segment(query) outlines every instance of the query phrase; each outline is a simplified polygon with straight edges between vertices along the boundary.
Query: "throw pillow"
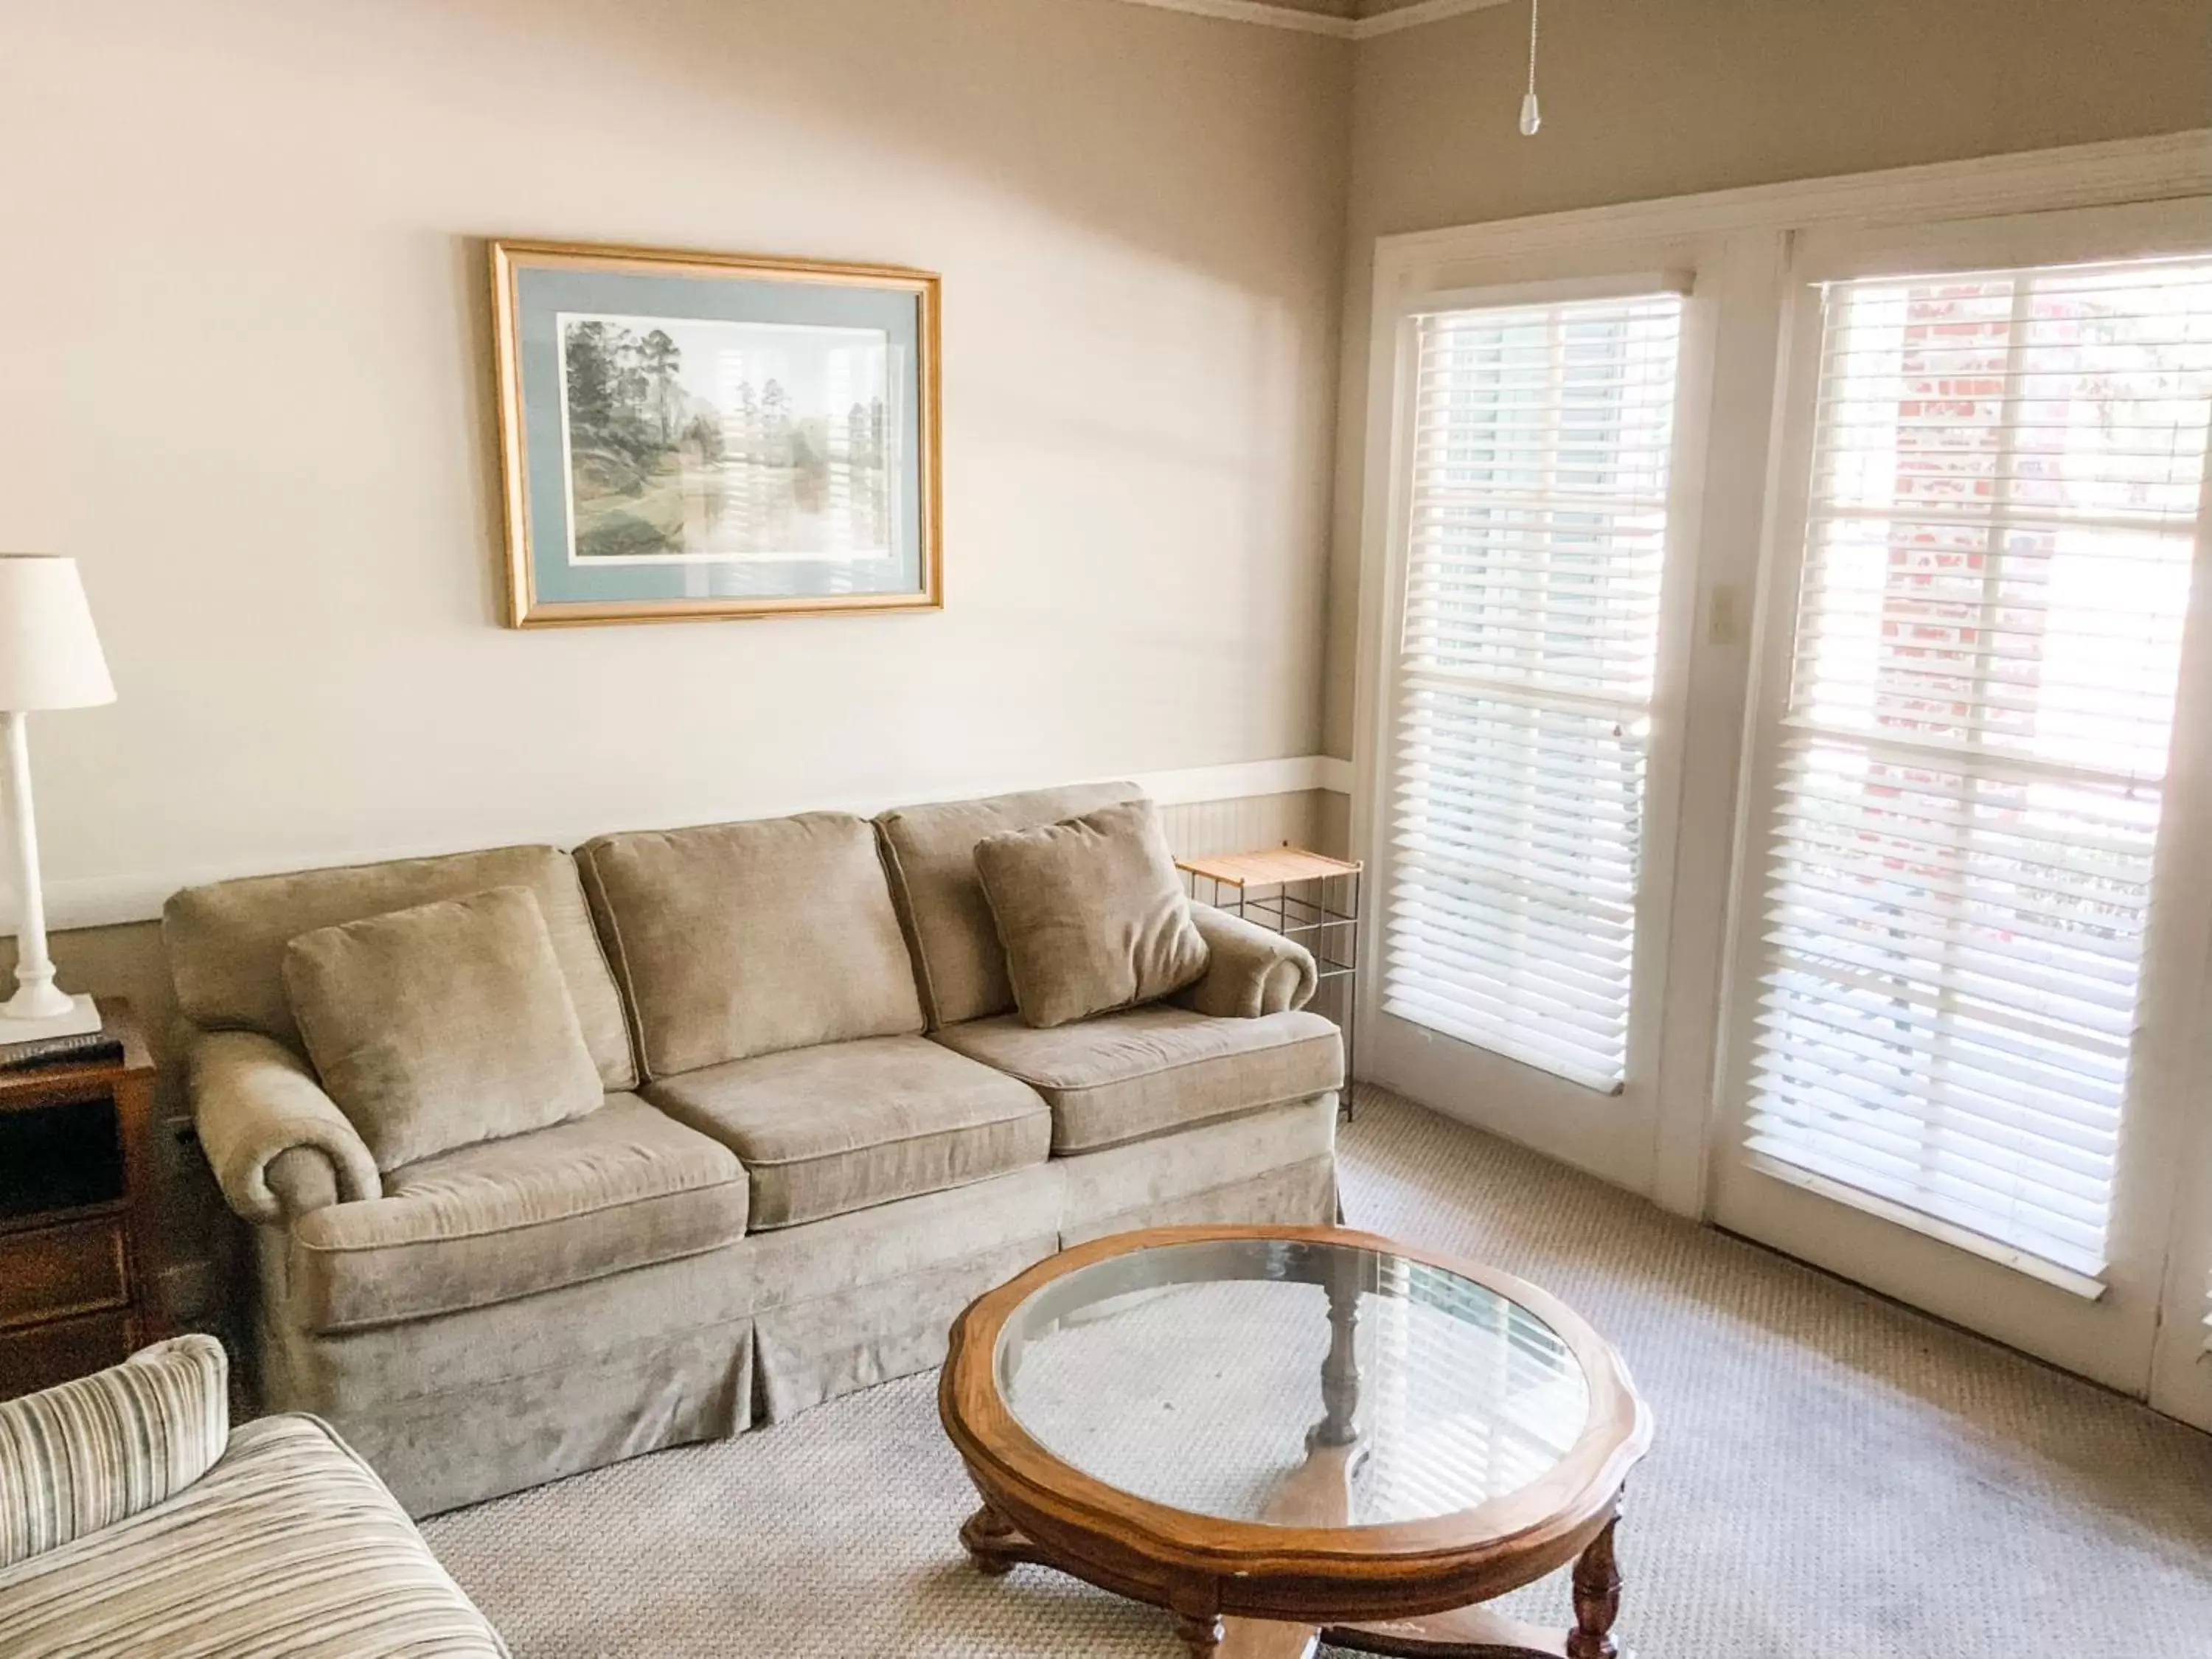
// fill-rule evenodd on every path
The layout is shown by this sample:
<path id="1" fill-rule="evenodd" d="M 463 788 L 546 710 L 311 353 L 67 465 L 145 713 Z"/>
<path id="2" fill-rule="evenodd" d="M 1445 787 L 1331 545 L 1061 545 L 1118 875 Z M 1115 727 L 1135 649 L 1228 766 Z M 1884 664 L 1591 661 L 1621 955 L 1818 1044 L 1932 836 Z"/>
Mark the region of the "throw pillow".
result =
<path id="1" fill-rule="evenodd" d="M 1032 1027 L 1051 1027 L 1164 997 L 1201 978 L 1208 962 L 1207 946 L 1193 922 L 1153 802 L 1141 798 L 1051 825 L 987 837 L 975 848 L 975 867 L 1006 952 L 1009 978 L 1021 1016 Z"/>
<path id="2" fill-rule="evenodd" d="M 505 886 L 305 933 L 289 942 L 282 970 L 292 1011 L 324 1087 L 362 1136 L 380 1172 L 443 1152 L 544 1127 L 586 1115 L 604 1099 L 602 1086 L 536 896 L 526 887 Z"/>

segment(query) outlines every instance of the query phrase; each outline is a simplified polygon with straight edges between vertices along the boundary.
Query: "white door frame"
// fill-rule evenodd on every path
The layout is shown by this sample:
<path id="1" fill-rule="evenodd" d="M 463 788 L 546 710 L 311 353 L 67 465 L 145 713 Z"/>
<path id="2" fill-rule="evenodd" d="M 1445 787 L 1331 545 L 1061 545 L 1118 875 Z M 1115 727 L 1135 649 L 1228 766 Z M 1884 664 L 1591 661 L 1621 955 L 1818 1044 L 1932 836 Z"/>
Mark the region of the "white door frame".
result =
<path id="1" fill-rule="evenodd" d="M 1731 950 L 1721 1010 L 1723 1040 L 1709 1213 L 1717 1223 L 2121 1389 L 2147 1395 L 2183 1137 L 2181 1103 L 2199 1080 L 2196 1023 L 2212 939 L 2212 838 L 2191 829 L 2212 819 L 2212 537 L 2198 534 L 2194 586 L 2155 874 L 2127 1109 L 2116 1181 L 2109 1264 L 2100 1285 L 1864 1199 L 1845 1200 L 1819 1178 L 1755 1166 L 1741 1156 L 1761 978 L 1765 968 L 1766 828 L 1776 800 L 1781 712 L 1792 678 L 1816 386 L 1813 373 L 1784 375 L 1772 497 L 1738 818 Z M 2212 201 L 2192 199 L 1859 231 L 1825 230 L 1800 237 L 1790 267 L 1785 357 L 1799 363 L 1817 362 L 1822 326 L 1817 282 L 1866 274 L 1980 269 L 2212 250 Z"/>
<path id="2" fill-rule="evenodd" d="M 1656 1065 L 1680 773 L 1680 708 L 1688 659 L 1713 334 L 1718 307 L 1699 291 L 1713 240 L 1695 236 L 1617 244 L 1514 262 L 1509 276 L 1483 261 L 1453 263 L 1379 297 L 1375 319 L 1372 409 L 1389 411 L 1370 435 L 1384 451 L 1384 488 L 1370 496 L 1370 508 L 1382 516 L 1376 621 L 1361 628 L 1363 656 L 1373 647 L 1375 674 L 1394 677 L 1402 627 L 1409 507 L 1404 485 L 1419 316 L 1457 307 L 1540 303 L 1673 288 L 1684 291 L 1668 501 L 1668 567 L 1662 580 L 1650 741 L 1644 776 L 1644 820 L 1626 1082 L 1620 1094 L 1605 1094 L 1389 1014 L 1381 998 L 1389 898 L 1395 873 L 1387 787 L 1364 788 L 1354 827 L 1368 866 L 1370 925 L 1363 948 L 1362 1072 L 1374 1080 L 1639 1191 L 1650 1188 Z M 1367 690 L 1363 674 L 1361 748 L 1380 783 L 1395 762 L 1399 710 L 1387 684 Z"/>
<path id="3" fill-rule="evenodd" d="M 1672 714 L 1670 850 L 1647 844 L 1647 883 L 1666 865 L 1651 909 L 1640 909 L 1638 982 L 1654 1006 L 1632 1038 L 1632 1085 L 1643 1077 L 1646 1100 L 1595 1097 L 1553 1112 L 1526 1089 L 1531 1071 L 1437 1036 L 1438 1063 L 1386 1073 L 1371 1066 L 1377 1043 L 1363 1043 L 1363 1072 L 1448 1112 L 1479 1088 L 1492 1097 L 1485 1123 L 1691 1216 L 1710 1217 L 1731 1111 L 1720 1082 L 1723 974 L 1738 928 L 1731 916 L 1755 624 L 1761 627 L 1771 597 L 1761 578 L 1777 469 L 1774 445 L 1791 247 L 1801 236 L 2212 195 L 2212 129 L 2187 133 L 1688 197 L 1382 238 L 1376 244 L 1369 356 L 1355 721 L 1353 849 L 1376 872 L 1362 940 L 1363 962 L 1379 965 L 1388 889 L 1387 781 L 1393 720 L 1388 684 L 1400 605 L 1405 311 L 1423 295 L 1462 289 L 1673 267 L 1695 270 L 1698 304 L 1711 312 L 1701 368 L 1686 325 L 1684 374 L 1705 376 L 1701 429 L 1678 436 L 1677 488 L 1693 487 L 1698 532 L 1683 548 L 1662 621 L 1662 677 L 1654 710 Z M 2203 1180 L 2164 1207 L 2199 1220 L 2198 1243 L 2170 1250 L 2166 1276 L 2191 1296 L 2191 1341 L 2201 1345 L 2204 1281 L 2212 1266 L 2212 1121 L 2194 1163 Z M 2165 1341 L 2159 1363 L 2169 1394 L 2202 1382 L 2212 1407 L 2212 1368 Z M 1381 975 L 1363 973 L 1361 1018 L 1381 1029 Z M 1713 463 L 1693 479 L 1683 439 L 1695 439 Z M 1661 818 L 1655 721 L 1655 771 L 1646 793 L 1655 829 Z M 1526 1104 L 1497 1108 L 1517 1087 Z M 1659 967 L 1645 973 L 1645 949 L 1658 951 Z"/>

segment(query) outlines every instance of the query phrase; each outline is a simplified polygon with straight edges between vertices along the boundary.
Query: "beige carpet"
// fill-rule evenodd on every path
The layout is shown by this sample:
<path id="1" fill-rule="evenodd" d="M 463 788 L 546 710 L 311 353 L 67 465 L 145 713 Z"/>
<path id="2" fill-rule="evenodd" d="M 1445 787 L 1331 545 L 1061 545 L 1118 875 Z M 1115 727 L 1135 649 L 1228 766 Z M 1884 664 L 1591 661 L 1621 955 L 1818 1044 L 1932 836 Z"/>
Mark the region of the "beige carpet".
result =
<path id="1" fill-rule="evenodd" d="M 1645 1659 L 2200 1659 L 2212 1656 L 2212 1440 L 2115 1397 L 1404 1103 L 1375 1095 L 1344 1136 L 1346 1204 L 1353 1224 L 1494 1261 L 1558 1291 L 1618 1343 L 1656 1413 L 1658 1443 L 1633 1484 L 1621 1545 L 1626 1585 L 1620 1634 Z M 991 1582 L 968 1569 L 953 1534 L 974 1499 L 934 1419 L 932 1377 L 896 1382 L 731 1442 L 661 1454 L 432 1522 L 431 1543 L 524 1658 L 923 1659 L 1171 1659 L 1181 1651 L 1162 1616 L 1035 1568 Z M 1564 1584 L 1547 1582 L 1515 1598 L 1537 1617 L 1563 1616 Z"/>

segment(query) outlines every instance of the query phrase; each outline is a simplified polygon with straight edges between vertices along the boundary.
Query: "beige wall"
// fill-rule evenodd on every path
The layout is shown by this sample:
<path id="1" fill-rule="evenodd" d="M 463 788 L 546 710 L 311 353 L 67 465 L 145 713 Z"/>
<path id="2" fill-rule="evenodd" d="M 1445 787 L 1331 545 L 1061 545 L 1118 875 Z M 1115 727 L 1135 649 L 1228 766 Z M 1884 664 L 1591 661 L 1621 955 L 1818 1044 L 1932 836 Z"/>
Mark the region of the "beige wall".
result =
<path id="1" fill-rule="evenodd" d="M 1356 49 L 1338 477 L 1329 589 L 1325 752 L 1351 756 L 1370 263 L 1376 236 L 1680 194 L 2212 126 L 2212 4 L 2206 0 L 1561 0 L 1543 9 L 1540 83 L 1545 125 L 1537 138 L 1522 139 L 1515 128 L 1526 70 L 1528 9 L 1514 3 L 1364 41 Z"/>
<path id="2" fill-rule="evenodd" d="M 817 803 L 957 793 L 975 781 L 1062 779 L 1308 754 L 1315 748 L 1351 52 L 1343 42 L 1096 0 L 15 0 L 0 46 L 0 313 L 13 319 L 0 386 L 0 547 L 62 550 L 82 558 L 121 699 L 112 708 L 38 718 L 33 740 L 50 884 L 64 914 L 108 888 L 396 849 L 539 839 Z M 943 272 L 948 608 L 942 615 L 516 633 L 498 628 L 497 489 L 481 240 L 502 234 L 903 261 Z M 156 928 L 143 925 L 67 931 L 54 941 L 66 984 L 132 996 L 159 1028 L 169 1005 Z M 225 1230 L 198 1158 L 173 1141 L 166 1200 L 180 1306 L 198 1311 Z M 1193 833 L 1306 823 L 1304 797 L 1190 813 Z"/>
<path id="3" fill-rule="evenodd" d="M 396 849 L 546 838 L 823 801 L 954 793 L 976 783 L 1157 770 L 1310 752 L 1322 730 L 1322 592 L 1331 459 L 1340 455 L 1327 687 L 1328 750 L 1348 755 L 1368 258 L 1376 234 L 1697 190 L 2179 128 L 2212 121 L 2212 7 L 2193 0 L 1572 0 L 1546 9 L 1545 134 L 1526 144 L 1513 133 L 1526 12 L 1516 4 L 1352 44 L 1098 0 L 15 0 L 0 58 L 0 301 L 13 325 L 0 389 L 0 547 L 57 548 L 82 558 L 123 700 L 33 723 L 47 866 L 58 893 Z M 480 238 L 505 233 L 906 261 L 945 273 L 948 610 L 939 616 L 513 634 L 496 627 L 498 516 Z M 1180 808 L 1187 848 L 1295 837 L 1343 846 L 1344 798 L 1317 795 Z M 56 941 L 66 981 L 167 1006 L 156 931 L 143 926 L 69 932 Z M 202 1257 L 218 1231 L 187 1153 L 173 1194 L 180 1258 Z M 1336 444 L 1339 310 L 1350 321 Z"/>
<path id="4" fill-rule="evenodd" d="M 1316 745 L 1350 57 L 1344 42 L 1098 0 L 14 0 L 0 53 L 0 313 L 12 319 L 0 391 L 0 546 L 64 550 L 82 559 L 121 701 L 33 724 L 47 869 L 64 906 L 103 883 L 738 815 L 760 809 L 1304 755 Z M 948 608 L 942 614 L 516 633 L 496 627 L 498 509 L 481 240 L 501 233 L 888 260 L 942 271 Z"/>

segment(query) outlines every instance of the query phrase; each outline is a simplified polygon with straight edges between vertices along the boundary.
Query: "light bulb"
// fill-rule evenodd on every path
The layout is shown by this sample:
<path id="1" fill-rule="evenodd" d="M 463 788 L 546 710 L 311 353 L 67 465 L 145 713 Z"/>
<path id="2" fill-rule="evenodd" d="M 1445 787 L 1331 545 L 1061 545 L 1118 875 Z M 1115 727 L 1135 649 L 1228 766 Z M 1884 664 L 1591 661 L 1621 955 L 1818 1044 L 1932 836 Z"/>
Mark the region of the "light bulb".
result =
<path id="1" fill-rule="evenodd" d="M 1525 94 L 1521 106 L 1519 118 L 1519 130 L 1522 135 L 1533 137 L 1538 133 L 1542 124 L 1537 95 L 1532 89 Z"/>

